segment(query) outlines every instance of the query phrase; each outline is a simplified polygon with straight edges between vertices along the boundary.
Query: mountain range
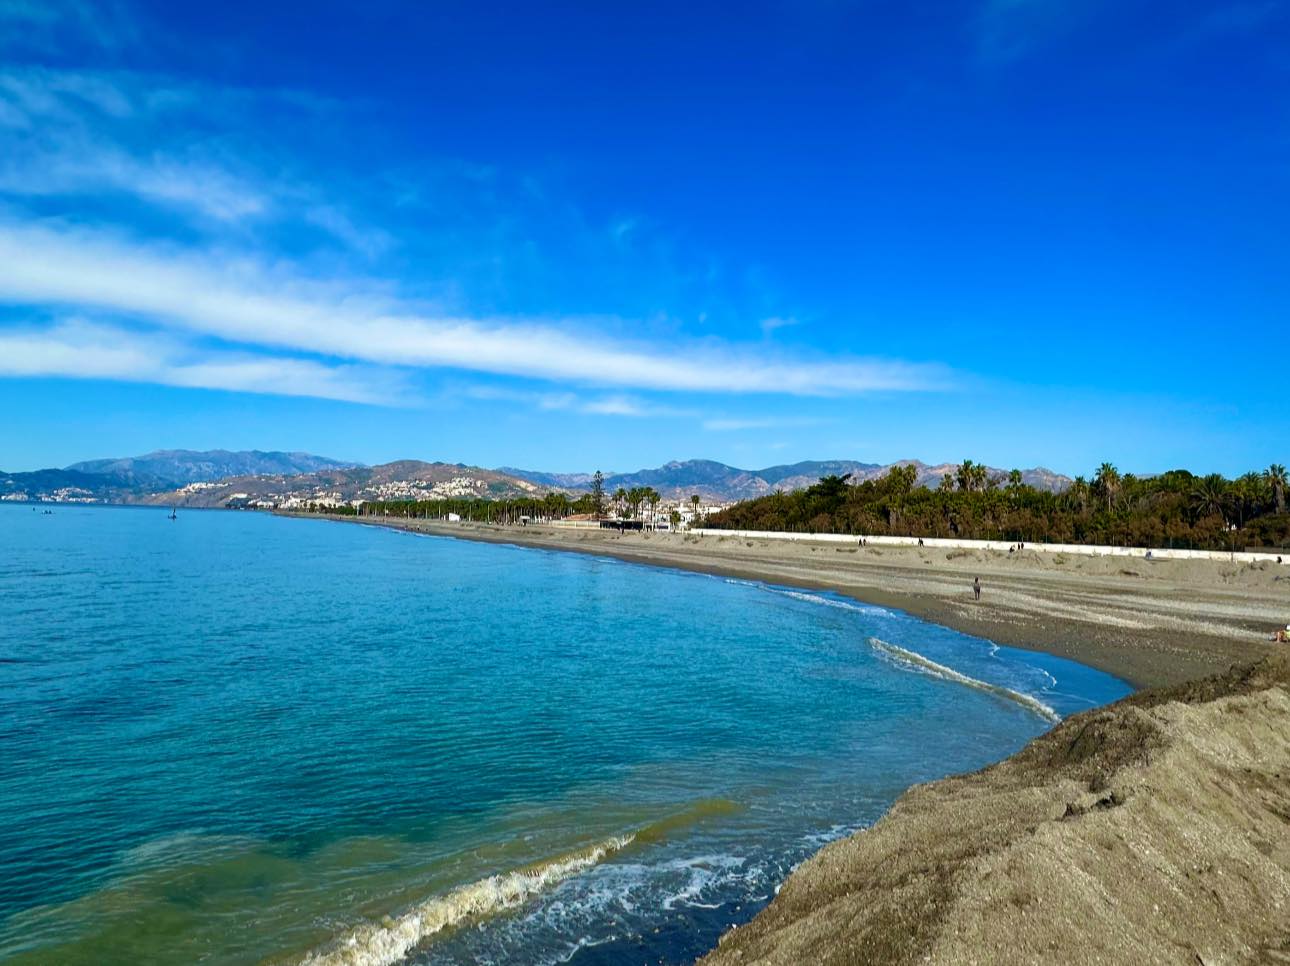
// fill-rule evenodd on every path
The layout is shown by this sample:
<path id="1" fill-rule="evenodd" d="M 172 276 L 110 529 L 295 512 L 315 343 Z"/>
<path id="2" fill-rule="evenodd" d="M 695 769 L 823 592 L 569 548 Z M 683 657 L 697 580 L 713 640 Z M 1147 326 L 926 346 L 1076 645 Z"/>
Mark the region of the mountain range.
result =
<path id="1" fill-rule="evenodd" d="M 555 473 L 503 467 L 493 470 L 459 464 L 403 460 L 371 467 L 305 453 L 167 450 L 134 457 L 83 461 L 64 468 L 0 474 L 0 498 L 136 503 L 173 503 L 192 506 L 269 505 L 323 498 L 336 500 L 423 499 L 450 497 L 504 498 L 537 495 L 553 489 L 573 496 L 591 490 L 592 472 Z M 687 500 L 696 493 L 706 502 L 727 503 L 809 486 L 825 475 L 849 475 L 854 482 L 881 477 L 894 465 L 914 465 L 919 485 L 937 486 L 945 473 L 954 474 L 958 463 L 927 464 L 917 460 L 883 464 L 843 460 L 799 462 L 749 470 L 710 460 L 688 460 L 628 473 L 608 473 L 605 477 L 606 492 L 651 486 L 666 499 Z M 1070 483 L 1070 479 L 1040 467 L 1022 472 L 1024 482 L 1041 489 L 1060 490 Z"/>
<path id="2" fill-rule="evenodd" d="M 730 502 L 758 497 L 780 490 L 791 491 L 808 487 L 827 475 L 850 476 L 853 483 L 882 477 L 895 465 L 913 465 L 917 471 L 916 484 L 936 487 L 946 473 L 952 474 L 959 468 L 957 463 L 927 464 L 917 460 L 907 460 L 889 464 L 868 463 L 848 460 L 810 461 L 780 465 L 754 470 L 742 469 L 711 460 L 672 461 L 655 469 L 644 469 L 630 473 L 612 473 L 605 476 L 604 487 L 611 493 L 618 488 L 652 487 L 667 499 L 687 499 L 692 493 L 713 502 Z M 582 492 L 590 489 L 591 474 L 553 474 L 508 468 L 499 471 L 541 485 Z M 1023 482 L 1040 489 L 1056 491 L 1063 489 L 1071 482 L 1069 478 L 1043 468 L 1022 470 Z M 1007 475 L 1004 470 L 990 469 L 989 474 Z"/>
<path id="3" fill-rule="evenodd" d="M 492 499 L 543 496 L 551 488 L 491 470 L 458 464 L 404 460 L 375 466 L 331 468 L 310 473 L 246 475 L 211 481 L 196 481 L 176 489 L 145 495 L 135 501 L 148 504 L 199 507 L 292 507 L 316 503 L 464 498 Z"/>
<path id="4" fill-rule="evenodd" d="M 292 475 L 325 469 L 354 467 L 358 464 L 302 453 L 213 450 L 209 451 L 165 450 L 134 457 L 101 459 L 78 462 L 64 468 L 52 468 L 26 472 L 0 473 L 0 499 L 30 499 L 84 502 L 135 502 L 150 494 L 171 490 L 190 483 L 216 480 L 241 475 L 284 474 Z"/>
<path id="5" fill-rule="evenodd" d="M 296 452 L 215 450 L 209 451 L 163 450 L 136 457 L 93 460 L 75 463 L 67 467 L 67 471 L 111 476 L 143 486 L 177 486 L 194 482 L 209 481 L 241 476 L 266 475 L 294 475 L 333 469 L 353 468 L 361 464 Z"/>

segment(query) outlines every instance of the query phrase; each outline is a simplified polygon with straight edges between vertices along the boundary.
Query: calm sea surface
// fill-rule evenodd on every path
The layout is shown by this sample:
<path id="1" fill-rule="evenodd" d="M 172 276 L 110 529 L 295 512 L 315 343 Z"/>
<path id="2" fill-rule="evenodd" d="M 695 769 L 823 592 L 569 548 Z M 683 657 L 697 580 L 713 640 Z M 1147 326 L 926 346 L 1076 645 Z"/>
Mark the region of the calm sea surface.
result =
<path id="1" fill-rule="evenodd" d="M 832 597 L 574 555 L 415 536 L 381 529 L 231 512 L 181 512 L 174 523 L 160 510 L 0 505 L 0 961 L 23 963 L 575 963 L 688 962 L 766 903 L 789 870 L 827 841 L 873 821 L 908 785 L 1003 758 L 1063 716 L 1128 693 L 1122 682 L 1063 660 L 1003 648 L 894 612 Z"/>

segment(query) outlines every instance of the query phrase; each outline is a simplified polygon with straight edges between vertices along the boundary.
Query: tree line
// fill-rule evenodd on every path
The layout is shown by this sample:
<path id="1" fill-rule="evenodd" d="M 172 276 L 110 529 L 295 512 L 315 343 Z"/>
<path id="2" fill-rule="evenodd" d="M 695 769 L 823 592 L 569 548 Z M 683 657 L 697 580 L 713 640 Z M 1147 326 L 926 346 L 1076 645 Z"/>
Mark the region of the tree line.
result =
<path id="1" fill-rule="evenodd" d="M 502 524 L 519 523 L 522 517 L 538 520 L 560 520 L 574 514 L 593 514 L 591 493 L 572 499 L 564 493 L 551 492 L 542 497 L 498 498 L 466 497 L 414 500 L 367 501 L 356 507 L 349 505 L 310 504 L 305 507 L 306 511 L 353 516 L 387 516 L 407 518 L 445 519 L 453 513 L 464 520 Z"/>
<path id="2" fill-rule="evenodd" d="M 611 493 L 605 491 L 603 474 L 597 471 L 591 483 L 591 491 L 575 498 L 553 491 L 541 497 L 497 498 L 468 497 L 418 500 L 392 500 L 364 502 L 358 507 L 347 505 L 337 506 L 325 503 L 307 504 L 306 511 L 343 515 L 443 519 L 454 514 L 468 521 L 516 525 L 525 517 L 535 521 L 563 520 L 573 515 L 584 515 L 599 519 L 612 512 L 615 518 L 653 523 L 658 520 L 662 496 L 653 487 L 618 488 Z M 673 510 L 668 516 L 674 526 L 680 516 Z M 699 496 L 691 496 L 691 502 L 697 509 Z"/>
<path id="3" fill-rule="evenodd" d="M 953 473 L 947 473 L 936 487 L 916 485 L 917 472 L 914 466 L 895 466 L 882 478 L 853 483 L 850 476 L 826 476 L 807 489 L 790 493 L 781 492 L 745 501 L 710 516 L 706 525 L 712 528 L 1045 542 L 1169 547 L 1212 550 L 1290 546 L 1290 514 L 1286 514 L 1287 470 L 1281 463 L 1231 480 L 1217 473 L 1200 477 L 1181 469 L 1146 478 L 1120 472 L 1113 464 L 1103 463 L 1090 478 L 1079 476 L 1061 493 L 1026 485 L 1019 470 L 994 475 L 983 465 L 966 459 Z"/>

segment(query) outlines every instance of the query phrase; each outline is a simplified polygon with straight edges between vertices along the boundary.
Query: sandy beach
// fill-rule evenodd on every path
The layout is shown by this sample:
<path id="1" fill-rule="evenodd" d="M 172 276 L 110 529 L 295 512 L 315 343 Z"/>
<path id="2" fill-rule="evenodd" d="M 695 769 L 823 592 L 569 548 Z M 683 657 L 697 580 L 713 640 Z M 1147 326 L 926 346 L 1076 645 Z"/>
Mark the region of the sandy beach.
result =
<path id="1" fill-rule="evenodd" d="M 1104 670 L 1139 688 L 1182 683 L 1270 654 L 1269 633 L 1290 623 L 1290 565 L 1088 557 L 1028 550 L 1017 553 L 889 547 L 850 547 L 667 533 L 648 533 L 533 526 L 523 527 L 397 519 L 334 517 L 338 520 L 382 525 L 457 538 L 605 555 L 635 562 L 842 593 L 870 603 L 902 609 L 925 619 L 1003 644 L 1047 652 Z M 982 600 L 975 601 L 970 587 L 975 576 L 982 580 Z"/>

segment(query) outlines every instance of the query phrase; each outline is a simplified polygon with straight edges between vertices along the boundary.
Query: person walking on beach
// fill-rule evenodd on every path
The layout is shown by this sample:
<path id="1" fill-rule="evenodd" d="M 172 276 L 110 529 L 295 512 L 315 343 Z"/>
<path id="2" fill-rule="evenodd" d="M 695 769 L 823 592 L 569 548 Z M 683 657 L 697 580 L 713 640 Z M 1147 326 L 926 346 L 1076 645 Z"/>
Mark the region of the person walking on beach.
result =
<path id="1" fill-rule="evenodd" d="M 981 584 L 980 584 L 979 576 L 974 578 L 973 587 L 974 599 L 979 602 L 981 595 Z"/>

